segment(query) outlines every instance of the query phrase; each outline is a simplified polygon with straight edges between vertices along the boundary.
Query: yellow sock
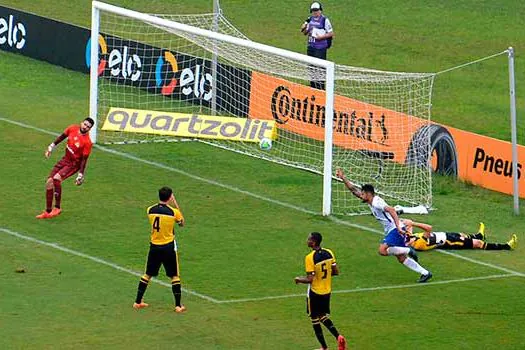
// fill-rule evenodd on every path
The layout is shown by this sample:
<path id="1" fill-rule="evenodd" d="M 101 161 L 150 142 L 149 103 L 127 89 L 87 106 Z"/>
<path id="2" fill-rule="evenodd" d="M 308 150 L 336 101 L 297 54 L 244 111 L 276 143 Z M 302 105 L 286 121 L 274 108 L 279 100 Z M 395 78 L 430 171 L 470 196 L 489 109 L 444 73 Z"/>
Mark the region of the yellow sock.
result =
<path id="1" fill-rule="evenodd" d="M 480 233 L 483 235 L 484 235 L 485 226 L 483 222 L 480 222 L 480 225 L 478 231 Z"/>

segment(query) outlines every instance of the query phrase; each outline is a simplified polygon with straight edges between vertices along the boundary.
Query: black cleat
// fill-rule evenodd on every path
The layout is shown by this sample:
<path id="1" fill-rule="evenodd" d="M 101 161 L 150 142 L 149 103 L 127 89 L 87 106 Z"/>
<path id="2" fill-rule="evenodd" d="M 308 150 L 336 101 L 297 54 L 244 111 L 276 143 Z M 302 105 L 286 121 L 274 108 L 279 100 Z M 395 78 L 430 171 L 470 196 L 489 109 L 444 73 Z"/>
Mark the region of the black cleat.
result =
<path id="1" fill-rule="evenodd" d="M 418 283 L 424 283 L 428 281 L 428 280 L 432 278 L 432 276 L 433 276 L 431 272 L 429 270 L 428 274 L 424 275 L 421 275 L 418 281 Z"/>
<path id="2" fill-rule="evenodd" d="M 414 260 L 414 261 L 418 262 L 419 260 L 418 256 L 414 248 L 413 247 L 409 247 L 410 251 L 409 250 L 408 256 Z"/>

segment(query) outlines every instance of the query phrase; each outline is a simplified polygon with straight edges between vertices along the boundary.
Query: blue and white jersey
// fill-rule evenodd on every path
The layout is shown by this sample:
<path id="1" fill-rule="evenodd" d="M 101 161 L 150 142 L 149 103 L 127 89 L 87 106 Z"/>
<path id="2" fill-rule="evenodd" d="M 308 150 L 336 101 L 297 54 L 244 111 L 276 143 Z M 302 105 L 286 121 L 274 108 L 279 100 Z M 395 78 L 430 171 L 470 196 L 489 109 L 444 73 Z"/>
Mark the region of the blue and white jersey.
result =
<path id="1" fill-rule="evenodd" d="M 376 195 L 372 200 L 372 204 L 368 204 L 375 218 L 382 224 L 384 229 L 384 233 L 387 234 L 394 229 L 397 229 L 393 218 L 389 213 L 384 210 L 388 206 L 386 202 L 380 197 Z"/>

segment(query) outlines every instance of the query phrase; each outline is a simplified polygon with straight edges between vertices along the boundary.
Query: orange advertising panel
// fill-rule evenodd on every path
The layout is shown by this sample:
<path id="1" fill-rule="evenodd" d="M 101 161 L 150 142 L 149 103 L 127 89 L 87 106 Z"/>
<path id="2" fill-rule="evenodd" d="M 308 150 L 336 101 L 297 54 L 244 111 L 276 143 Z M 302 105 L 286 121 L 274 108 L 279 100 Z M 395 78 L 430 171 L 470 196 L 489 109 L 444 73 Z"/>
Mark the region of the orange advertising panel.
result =
<path id="1" fill-rule="evenodd" d="M 363 149 L 383 154 L 385 159 L 392 159 L 400 163 L 404 163 L 412 138 L 418 129 L 427 124 L 425 120 L 342 96 L 336 95 L 334 104 L 333 129 L 333 143 L 339 147 L 359 150 Z M 325 109 L 325 93 L 309 87 L 259 73 L 253 71 L 252 76 L 249 114 L 249 118 L 275 120 L 278 124 L 278 128 L 306 136 L 316 140 L 324 141 Z"/>
<path id="2" fill-rule="evenodd" d="M 459 178 L 469 181 L 476 185 L 493 190 L 509 194 L 513 194 L 513 186 L 512 147 L 511 143 L 450 127 L 446 127 L 455 141 L 458 163 L 458 174 Z M 521 198 L 525 198 L 525 183 L 523 173 L 523 164 L 525 164 L 525 147 L 518 144 L 518 165 L 517 165 L 519 185 L 519 193 Z"/>
<path id="3" fill-rule="evenodd" d="M 426 159 L 416 160 L 420 165 L 429 161 L 435 171 L 458 177 L 482 187 L 509 194 L 513 194 L 511 143 L 434 123 L 429 124 L 426 120 L 360 101 L 343 96 L 335 95 L 334 100 L 333 131 L 333 143 L 338 147 L 379 153 L 383 159 L 390 159 L 402 164 L 410 162 L 421 140 L 429 140 L 431 152 L 429 155 L 419 152 L 418 156 Z M 325 93 L 307 86 L 259 73 L 253 71 L 250 94 L 249 118 L 275 120 L 279 128 L 320 141 L 324 140 L 325 112 Z M 525 198 L 525 182 L 522 175 L 522 166 L 525 162 L 525 146 L 518 146 L 518 176 L 520 183 L 520 197 Z"/>

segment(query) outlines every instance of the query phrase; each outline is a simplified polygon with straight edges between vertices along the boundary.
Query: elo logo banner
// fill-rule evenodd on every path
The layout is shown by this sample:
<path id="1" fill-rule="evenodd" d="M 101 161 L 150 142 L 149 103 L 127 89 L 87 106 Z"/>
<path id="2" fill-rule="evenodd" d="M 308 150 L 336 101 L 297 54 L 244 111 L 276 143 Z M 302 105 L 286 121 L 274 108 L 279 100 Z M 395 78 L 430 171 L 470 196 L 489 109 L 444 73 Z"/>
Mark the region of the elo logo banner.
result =
<path id="1" fill-rule="evenodd" d="M 102 34 L 98 38 L 98 48 L 99 58 L 97 71 L 99 76 L 104 76 L 122 83 L 139 87 L 149 91 L 186 100 L 194 99 L 208 103 L 211 99 L 213 83 L 208 61 L 187 55 L 178 54 L 133 41 L 125 40 Z M 89 69 L 91 64 L 91 39 L 88 39 L 85 49 L 85 64 Z"/>
<path id="2" fill-rule="evenodd" d="M 21 50 L 25 46 L 26 42 L 25 38 L 27 33 L 25 25 L 21 22 L 17 20 L 14 16 L 10 14 L 7 18 L 0 17 L 0 45 L 4 45 Z"/>
<path id="3" fill-rule="evenodd" d="M 157 88 L 161 88 L 161 95 L 169 96 L 173 94 L 177 86 L 178 86 L 182 95 L 190 99 L 194 98 L 206 101 L 210 101 L 212 97 L 213 78 L 205 64 L 199 64 L 197 58 L 187 56 L 183 55 L 179 55 L 179 60 L 175 57 L 173 53 L 169 51 L 164 51 L 157 59 L 155 66 L 155 81 Z M 180 61 L 185 68 L 179 66 Z"/>
<path id="4" fill-rule="evenodd" d="M 112 48 L 110 52 L 108 49 L 108 45 L 106 39 L 101 35 L 98 36 L 99 55 L 98 76 L 102 75 L 107 67 L 111 76 L 127 80 L 128 79 L 132 82 L 138 82 L 142 73 L 141 69 L 143 64 L 141 58 L 126 45 L 119 47 Z M 86 44 L 85 56 L 87 68 L 90 68 L 91 46 L 91 37 Z"/>
<path id="5" fill-rule="evenodd" d="M 211 106 L 212 96 L 216 95 L 217 109 L 238 116 L 244 116 L 248 114 L 251 74 L 248 70 L 221 63 L 217 65 L 217 82 L 213 80 L 210 60 L 131 40 L 124 39 L 101 32 L 97 39 L 98 55 L 97 71 L 99 76 L 116 84 L 132 86 L 148 92 L 179 100 L 183 100 L 191 104 Z M 0 5 L 0 50 L 19 53 L 26 56 L 83 73 L 89 73 L 91 49 L 90 30 L 85 28 L 61 22 Z"/>
<path id="6" fill-rule="evenodd" d="M 107 60 L 105 58 L 107 55 L 107 45 L 105 40 L 103 36 L 99 35 L 98 39 L 99 51 L 99 56 L 98 75 L 100 76 L 103 72 L 107 64 Z M 91 56 L 91 38 L 90 38 L 87 43 L 85 53 L 85 59 L 86 65 L 89 69 L 91 65 L 90 54 Z"/>

